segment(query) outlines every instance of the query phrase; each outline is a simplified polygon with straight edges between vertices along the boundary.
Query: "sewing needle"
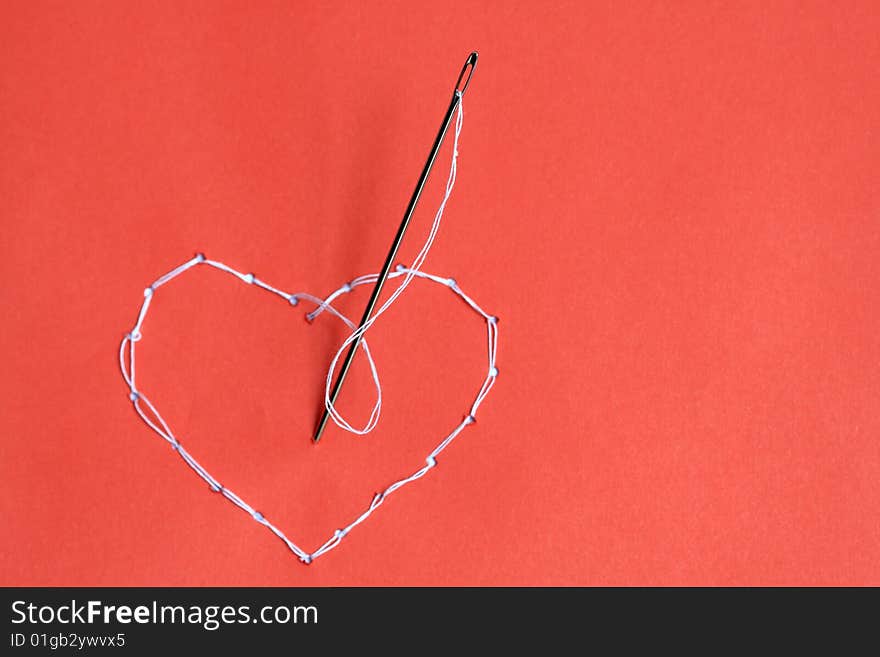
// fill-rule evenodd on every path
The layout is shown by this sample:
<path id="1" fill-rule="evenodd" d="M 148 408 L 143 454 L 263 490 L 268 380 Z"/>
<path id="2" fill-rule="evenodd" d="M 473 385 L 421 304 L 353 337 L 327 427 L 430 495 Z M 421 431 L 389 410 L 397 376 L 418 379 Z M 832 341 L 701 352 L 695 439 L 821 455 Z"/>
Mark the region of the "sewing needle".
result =
<path id="1" fill-rule="evenodd" d="M 468 86 L 478 58 L 478 52 L 471 52 L 467 58 L 456 83 L 452 98 L 428 157 L 406 209 L 405 213 L 371 295 L 360 323 L 359 328 L 367 323 L 377 302 L 421 194 L 454 114 Z M 354 356 L 362 338 L 362 333 L 351 344 L 330 395 L 330 402 L 334 404 L 351 365 Z M 326 404 L 314 437 L 315 444 L 319 441 L 329 418 L 329 411 Z"/>

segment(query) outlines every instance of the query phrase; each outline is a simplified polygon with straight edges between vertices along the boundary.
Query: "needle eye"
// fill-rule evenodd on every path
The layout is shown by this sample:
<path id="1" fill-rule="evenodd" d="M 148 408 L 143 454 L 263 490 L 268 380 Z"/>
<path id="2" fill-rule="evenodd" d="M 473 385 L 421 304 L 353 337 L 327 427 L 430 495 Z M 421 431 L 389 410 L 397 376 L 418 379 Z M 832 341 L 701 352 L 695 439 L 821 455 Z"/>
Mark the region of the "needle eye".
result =
<path id="1" fill-rule="evenodd" d="M 478 58 L 478 53 L 474 51 L 470 53 L 461 71 L 455 87 L 455 92 L 461 95 L 463 95 L 468 86 Z"/>

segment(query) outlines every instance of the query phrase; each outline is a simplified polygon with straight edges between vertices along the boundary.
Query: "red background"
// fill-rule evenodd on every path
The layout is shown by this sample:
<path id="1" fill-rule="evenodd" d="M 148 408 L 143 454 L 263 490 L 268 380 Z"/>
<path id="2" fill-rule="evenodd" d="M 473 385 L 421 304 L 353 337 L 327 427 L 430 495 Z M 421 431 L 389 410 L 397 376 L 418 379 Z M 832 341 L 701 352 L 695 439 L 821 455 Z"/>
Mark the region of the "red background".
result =
<path id="1" fill-rule="evenodd" d="M 682 584 L 880 584 L 880 296 L 878 163 L 880 13 L 875 2 L 500 3 L 358 3 L 323 8 L 295 3 L 6 3 L 0 9 L 0 213 L 2 220 L 0 476 L 0 583 L 37 585 Z M 481 57 L 466 99 L 458 183 L 425 270 L 451 276 L 500 320 L 499 382 L 471 428 L 440 457 L 437 471 L 394 497 L 331 553 L 306 568 L 263 528 L 216 496 L 134 415 L 117 364 L 118 341 L 134 322 L 145 285 L 198 250 L 287 289 L 324 293 L 380 265 L 447 103 L 456 74 L 471 48 Z M 385 389 L 384 415 L 376 432 L 360 439 L 331 426 L 319 447 L 310 445 L 326 365 L 344 333 L 329 318 L 308 326 L 301 312 L 212 270 L 197 269 L 157 293 L 139 353 L 139 380 L 184 443 L 211 471 L 309 551 L 362 510 L 375 492 L 414 467 L 465 412 L 484 373 L 484 328 L 448 291 L 417 283 L 370 333 Z M 421 244 L 448 170 L 447 142 L 404 246 L 404 263 Z M 360 362 L 339 401 L 343 411 L 360 422 L 373 399 Z M 363 288 L 342 306 L 356 316 L 367 300 Z"/>

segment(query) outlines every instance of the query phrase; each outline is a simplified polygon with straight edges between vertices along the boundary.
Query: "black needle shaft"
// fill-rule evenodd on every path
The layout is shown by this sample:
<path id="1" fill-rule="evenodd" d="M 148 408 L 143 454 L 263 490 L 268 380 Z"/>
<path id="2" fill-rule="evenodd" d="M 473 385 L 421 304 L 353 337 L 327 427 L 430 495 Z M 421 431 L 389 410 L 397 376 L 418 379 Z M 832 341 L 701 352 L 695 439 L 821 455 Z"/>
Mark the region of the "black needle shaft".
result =
<path id="1" fill-rule="evenodd" d="M 369 319 L 375 307 L 401 243 L 444 138 L 456 110 L 468 85 L 478 58 L 477 52 L 472 52 L 468 57 L 457 80 L 454 93 L 428 157 L 406 209 L 402 220 L 373 290 L 359 326 L 362 327 Z M 348 372 L 363 335 L 359 335 L 351 344 L 330 395 L 330 403 L 335 403 L 343 382 Z M 319 441 L 329 417 L 329 409 L 325 407 L 314 437 L 315 443 Z"/>

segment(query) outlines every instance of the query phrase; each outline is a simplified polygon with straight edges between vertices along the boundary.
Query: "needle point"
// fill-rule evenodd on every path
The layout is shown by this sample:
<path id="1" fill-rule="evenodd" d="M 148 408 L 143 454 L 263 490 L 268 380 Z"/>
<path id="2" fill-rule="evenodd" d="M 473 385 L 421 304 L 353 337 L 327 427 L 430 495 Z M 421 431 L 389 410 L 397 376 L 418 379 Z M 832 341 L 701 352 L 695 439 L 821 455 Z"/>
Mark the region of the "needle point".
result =
<path id="1" fill-rule="evenodd" d="M 325 409 L 318 426 L 314 436 L 313 441 L 316 445 L 318 443 L 325 428 L 329 416 L 325 407 Z"/>

